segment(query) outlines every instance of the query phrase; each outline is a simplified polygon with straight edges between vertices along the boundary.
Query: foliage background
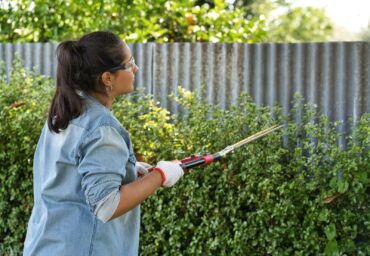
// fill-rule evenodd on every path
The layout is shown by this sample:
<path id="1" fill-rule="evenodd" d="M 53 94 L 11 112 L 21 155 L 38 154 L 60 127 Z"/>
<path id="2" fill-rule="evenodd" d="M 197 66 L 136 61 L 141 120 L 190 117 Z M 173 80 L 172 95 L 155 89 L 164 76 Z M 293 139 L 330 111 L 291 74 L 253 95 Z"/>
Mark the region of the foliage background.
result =
<path id="1" fill-rule="evenodd" d="M 370 211 L 369 207 L 370 183 L 369 175 L 370 165 L 370 114 L 364 114 L 351 134 L 347 135 L 348 145 L 346 151 L 337 146 L 337 139 L 343 135 L 336 132 L 337 123 L 330 123 L 325 116 L 320 115 L 312 105 L 302 105 L 302 100 L 297 96 L 295 107 L 287 118 L 282 116 L 280 108 L 275 106 L 273 118 L 268 107 L 255 105 L 248 95 L 241 95 L 238 104 L 224 110 L 207 104 L 198 99 L 197 94 L 180 89 L 179 94 L 170 96 L 181 105 L 181 115 L 173 116 L 153 101 L 151 96 L 139 92 L 120 99 L 114 106 L 114 113 L 129 131 L 136 151 L 145 160 L 153 164 L 162 159 L 180 159 L 194 153 L 216 152 L 225 147 L 274 123 L 285 123 L 285 128 L 236 151 L 225 159 L 203 168 L 193 170 L 171 189 L 160 189 L 142 205 L 142 220 L 140 250 L 142 255 L 311 255 L 370 255 Z M 6 81 L 3 68 L 0 77 L 0 168 L 0 253 L 4 255 L 21 252 L 28 219 L 33 205 L 32 184 L 32 160 L 36 144 L 46 117 L 47 108 L 53 91 L 53 80 L 25 71 L 22 64 L 16 63 L 9 82 Z M 298 111 L 304 113 L 300 121 L 295 123 Z"/>
<path id="2" fill-rule="evenodd" d="M 78 38 L 86 33 L 98 30 L 107 30 L 118 34 L 128 42 L 197 42 L 201 41 L 218 42 L 247 42 L 286 41 L 292 42 L 299 41 L 325 41 L 332 34 L 332 25 L 323 10 L 315 8 L 293 8 L 291 2 L 287 0 L 252 0 L 236 1 L 232 4 L 228 4 L 225 0 L 185 0 L 181 1 L 153 0 L 14 0 L 3 2 L 0 6 L 0 42 L 40 42 L 59 41 Z"/>

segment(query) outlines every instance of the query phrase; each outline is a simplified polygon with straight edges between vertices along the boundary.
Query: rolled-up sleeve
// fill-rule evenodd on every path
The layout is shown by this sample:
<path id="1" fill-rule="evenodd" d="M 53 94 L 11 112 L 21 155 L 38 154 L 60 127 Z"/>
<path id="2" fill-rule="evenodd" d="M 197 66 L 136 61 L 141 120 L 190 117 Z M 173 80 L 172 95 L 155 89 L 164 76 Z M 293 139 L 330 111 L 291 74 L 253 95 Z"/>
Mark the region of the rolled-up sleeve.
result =
<path id="1" fill-rule="evenodd" d="M 98 128 L 87 136 L 84 140 L 81 146 L 81 156 L 79 166 L 79 172 L 82 177 L 81 186 L 86 198 L 86 201 L 89 206 L 91 211 L 94 212 L 97 204 L 109 194 L 118 189 L 121 185 L 122 181 L 126 174 L 126 170 L 125 167 L 129 157 L 129 150 L 123 138 L 115 128 L 108 126 L 103 126 Z"/>

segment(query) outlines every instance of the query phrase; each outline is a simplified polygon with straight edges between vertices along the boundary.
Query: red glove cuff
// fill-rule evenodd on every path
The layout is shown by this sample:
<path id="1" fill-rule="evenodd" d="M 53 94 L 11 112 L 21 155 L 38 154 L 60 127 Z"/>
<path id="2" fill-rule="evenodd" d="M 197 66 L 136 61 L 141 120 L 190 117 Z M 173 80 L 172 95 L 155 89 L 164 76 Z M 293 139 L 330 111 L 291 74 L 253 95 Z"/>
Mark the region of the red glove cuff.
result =
<path id="1" fill-rule="evenodd" d="M 162 185 L 161 183 L 162 187 L 165 181 L 166 181 L 166 177 L 162 169 L 158 167 L 154 167 L 153 170 L 154 172 L 154 170 L 158 171 L 161 175 L 162 179 Z"/>

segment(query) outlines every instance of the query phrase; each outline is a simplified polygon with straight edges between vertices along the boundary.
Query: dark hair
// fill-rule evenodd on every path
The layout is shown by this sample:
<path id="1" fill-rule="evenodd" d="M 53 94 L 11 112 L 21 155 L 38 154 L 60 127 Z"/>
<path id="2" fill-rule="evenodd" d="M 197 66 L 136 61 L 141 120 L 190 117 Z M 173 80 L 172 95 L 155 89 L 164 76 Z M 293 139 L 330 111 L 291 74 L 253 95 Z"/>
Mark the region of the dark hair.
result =
<path id="1" fill-rule="evenodd" d="M 123 41 L 116 35 L 112 33 L 98 31 L 85 35 L 77 41 L 68 40 L 60 43 L 57 48 L 57 66 L 56 91 L 52 100 L 48 116 L 48 126 L 50 130 L 59 133 L 61 129 L 66 129 L 71 120 L 81 115 L 84 108 L 83 99 L 78 93 L 79 90 L 87 93 L 92 91 L 104 94 L 107 94 L 101 78 L 101 74 L 109 69 L 122 63 L 125 57 L 122 45 Z"/>

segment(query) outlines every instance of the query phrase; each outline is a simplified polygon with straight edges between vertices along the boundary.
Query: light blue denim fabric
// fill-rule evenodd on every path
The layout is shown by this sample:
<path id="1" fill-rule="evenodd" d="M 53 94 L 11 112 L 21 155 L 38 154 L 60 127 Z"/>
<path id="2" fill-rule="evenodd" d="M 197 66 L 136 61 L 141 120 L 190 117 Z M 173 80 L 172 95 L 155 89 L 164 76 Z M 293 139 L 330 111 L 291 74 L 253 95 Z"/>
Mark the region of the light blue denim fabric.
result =
<path id="1" fill-rule="evenodd" d="M 50 256 L 65 255 L 105 255 L 138 255 L 140 219 L 140 205 L 126 214 L 106 223 L 99 220 L 93 213 L 96 206 L 104 197 L 124 184 L 132 182 L 138 178 L 134 168 L 136 161 L 129 136 L 127 132 L 109 110 L 91 97 L 84 95 L 86 106 L 84 113 L 76 119 L 72 120 L 67 128 L 58 134 L 50 132 L 46 123 L 43 129 L 37 147 L 34 158 L 34 205 L 28 225 L 27 233 L 24 245 L 24 255 Z"/>

